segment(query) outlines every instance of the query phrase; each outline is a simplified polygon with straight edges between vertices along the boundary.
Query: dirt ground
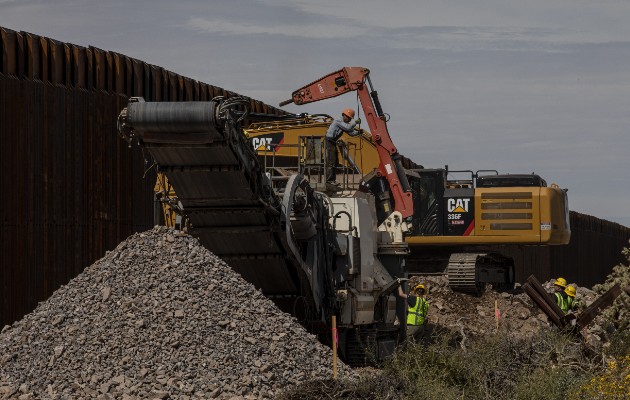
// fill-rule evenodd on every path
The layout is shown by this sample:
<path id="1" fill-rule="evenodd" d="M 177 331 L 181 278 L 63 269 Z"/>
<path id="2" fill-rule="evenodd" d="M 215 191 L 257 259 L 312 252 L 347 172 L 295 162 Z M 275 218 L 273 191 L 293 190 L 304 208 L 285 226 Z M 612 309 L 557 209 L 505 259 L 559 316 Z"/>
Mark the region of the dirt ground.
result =
<path id="1" fill-rule="evenodd" d="M 479 296 L 462 293 L 454 292 L 449 288 L 446 276 L 435 276 L 431 277 L 413 277 L 410 284 L 421 282 L 427 287 L 428 293 L 427 298 L 430 305 L 428 316 L 429 327 L 440 329 L 445 328 L 455 330 L 468 337 L 474 337 L 493 333 L 500 329 L 517 338 L 524 338 L 537 333 L 541 329 L 552 329 L 547 317 L 534 303 L 518 283 L 513 291 L 501 292 L 492 291 L 491 286 Z M 578 312 L 597 298 L 597 293 L 587 288 L 577 287 Z M 543 282 L 543 286 L 547 291 L 552 292 L 553 281 Z M 597 319 L 584 334 L 588 335 L 592 330 L 598 331 Z"/>

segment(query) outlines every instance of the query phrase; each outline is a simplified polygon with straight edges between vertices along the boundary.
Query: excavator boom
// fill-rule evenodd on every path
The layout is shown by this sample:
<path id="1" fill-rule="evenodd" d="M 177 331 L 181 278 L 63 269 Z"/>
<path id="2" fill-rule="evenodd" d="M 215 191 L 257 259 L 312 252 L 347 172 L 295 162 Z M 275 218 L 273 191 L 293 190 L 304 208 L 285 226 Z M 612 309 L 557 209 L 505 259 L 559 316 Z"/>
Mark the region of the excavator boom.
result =
<path id="1" fill-rule="evenodd" d="M 407 218 L 413 215 L 413 202 L 411 189 L 406 177 L 401 158 L 390 137 L 384 115 L 376 91 L 372 89 L 372 85 L 369 76 L 369 69 L 361 67 L 345 67 L 340 70 L 329 74 L 293 92 L 292 99 L 280 103 L 280 107 L 291 103 L 302 105 L 335 97 L 351 91 L 357 91 L 363 111 L 379 155 L 380 163 L 378 169 L 378 173 L 387 179 L 394 202 L 394 210 L 400 212 L 403 218 Z"/>

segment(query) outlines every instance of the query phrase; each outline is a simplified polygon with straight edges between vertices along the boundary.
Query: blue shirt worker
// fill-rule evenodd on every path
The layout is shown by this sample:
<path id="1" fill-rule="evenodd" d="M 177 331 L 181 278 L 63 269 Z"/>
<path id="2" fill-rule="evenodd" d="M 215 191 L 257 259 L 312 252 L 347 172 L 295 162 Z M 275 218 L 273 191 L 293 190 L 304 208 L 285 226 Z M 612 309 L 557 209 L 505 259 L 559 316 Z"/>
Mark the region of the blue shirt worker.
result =
<path id="1" fill-rule="evenodd" d="M 337 147 L 336 143 L 340 139 L 344 132 L 351 136 L 359 136 L 361 132 L 354 129 L 356 125 L 361 123 L 360 117 L 354 121 L 351 122 L 355 115 L 354 109 L 348 108 L 343 110 L 342 115 L 342 120 L 335 119 L 329 127 L 325 136 L 326 164 L 326 180 L 330 183 L 336 183 L 336 173 L 335 169 L 339 162 Z"/>
<path id="2" fill-rule="evenodd" d="M 400 285 L 398 288 L 398 295 L 402 298 L 406 298 L 408 307 L 406 325 L 407 323 L 407 338 L 416 341 L 422 337 L 426 326 L 429 304 L 425 297 L 426 289 L 424 285 L 419 283 L 414 285 L 409 295 L 405 294 Z"/>

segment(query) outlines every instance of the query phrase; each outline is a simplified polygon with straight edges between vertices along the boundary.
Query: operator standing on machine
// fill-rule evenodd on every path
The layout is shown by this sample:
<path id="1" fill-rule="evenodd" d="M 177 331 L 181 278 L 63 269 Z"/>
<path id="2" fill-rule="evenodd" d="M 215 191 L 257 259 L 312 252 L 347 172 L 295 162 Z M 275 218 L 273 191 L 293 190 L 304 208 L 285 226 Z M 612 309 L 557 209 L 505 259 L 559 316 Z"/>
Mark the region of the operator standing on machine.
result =
<path id="1" fill-rule="evenodd" d="M 335 168 L 339 163 L 337 147 L 336 143 L 343 134 L 344 132 L 351 136 L 357 136 L 362 133 L 359 131 L 355 131 L 354 129 L 356 125 L 362 123 L 359 117 L 353 122 L 351 122 L 355 115 L 354 109 L 347 108 L 342 111 L 342 120 L 335 119 L 329 127 L 325 136 L 325 145 L 327 162 L 326 165 L 326 179 L 328 183 L 336 183 L 336 173 Z"/>

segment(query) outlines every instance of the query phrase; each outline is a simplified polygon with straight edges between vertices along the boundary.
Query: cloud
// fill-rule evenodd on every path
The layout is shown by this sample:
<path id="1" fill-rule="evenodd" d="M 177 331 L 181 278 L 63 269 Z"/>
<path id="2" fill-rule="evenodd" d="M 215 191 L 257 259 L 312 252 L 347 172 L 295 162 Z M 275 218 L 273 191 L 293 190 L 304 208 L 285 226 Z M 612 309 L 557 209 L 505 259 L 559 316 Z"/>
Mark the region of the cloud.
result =
<path id="1" fill-rule="evenodd" d="M 340 37 L 358 37 L 368 34 L 367 30 L 360 26 L 356 26 L 345 24 L 319 24 L 315 23 L 311 24 L 268 24 L 254 23 L 247 21 L 241 21 L 218 19 L 209 19 L 198 17 L 193 17 L 184 26 L 188 28 L 200 32 L 216 34 L 233 35 L 278 35 L 301 38 L 326 39 L 332 39 Z"/>
<path id="2" fill-rule="evenodd" d="M 309 17 L 302 15 L 294 23 L 290 18 L 283 22 L 255 20 L 248 18 L 215 18 L 193 17 L 184 24 L 184 28 L 203 33 L 230 36 L 268 35 L 299 39 L 332 40 L 330 39 L 354 40 L 357 46 L 370 47 L 378 47 L 403 50 L 408 49 L 459 51 L 504 51 L 509 52 L 530 51 L 552 53 L 566 53 L 574 50 L 569 46 L 580 44 L 605 43 L 608 37 L 604 34 L 596 34 L 559 28 L 475 26 L 401 26 L 396 28 L 372 26 L 356 19 L 341 17 L 334 18 L 315 15 Z"/>
<path id="3" fill-rule="evenodd" d="M 393 28 L 431 26 L 455 26 L 470 27 L 481 26 L 498 27 L 502 26 L 535 28 L 540 29 L 562 29 L 569 30 L 576 34 L 584 34 L 590 36 L 606 36 L 605 41 L 625 40 L 630 34 L 630 26 L 627 22 L 630 5 L 627 1 L 605 0 L 594 2 L 587 0 L 533 0 L 517 3 L 507 3 L 503 0 L 480 0 L 473 2 L 462 0 L 420 2 L 414 0 L 363 0 L 358 8 L 356 3 L 333 0 L 258 0 L 264 4 L 275 7 L 287 7 L 327 18 L 346 16 L 371 27 Z"/>

